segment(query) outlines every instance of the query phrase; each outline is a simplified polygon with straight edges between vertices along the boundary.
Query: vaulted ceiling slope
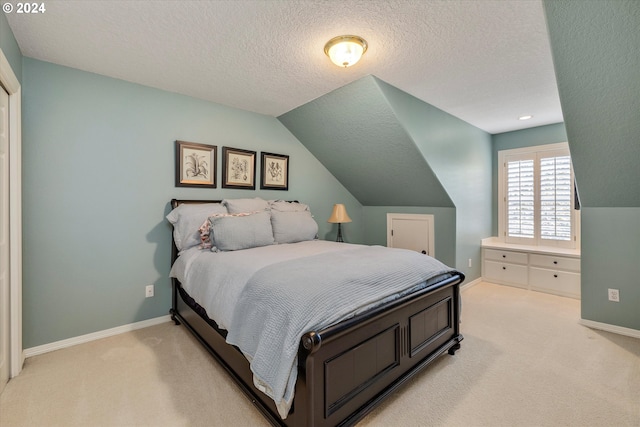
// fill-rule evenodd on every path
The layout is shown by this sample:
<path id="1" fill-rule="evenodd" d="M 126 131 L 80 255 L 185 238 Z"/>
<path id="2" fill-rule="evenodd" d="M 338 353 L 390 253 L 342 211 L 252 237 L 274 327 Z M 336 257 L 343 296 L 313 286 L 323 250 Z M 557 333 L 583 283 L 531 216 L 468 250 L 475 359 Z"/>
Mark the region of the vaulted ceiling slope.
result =
<path id="1" fill-rule="evenodd" d="M 284 114 L 278 118 L 317 159 L 365 206 L 419 206 L 454 207 L 452 201 L 423 156 L 398 120 L 373 76 L 366 76 Z"/>
<path id="2" fill-rule="evenodd" d="M 640 2 L 635 1 L 565 2 L 547 1 L 545 6 L 559 89 L 566 121 L 567 133 L 582 205 L 586 207 L 640 207 Z"/>
<path id="3" fill-rule="evenodd" d="M 484 195 L 489 185 L 484 178 L 472 178 L 474 170 L 467 165 L 480 163 L 479 171 L 490 169 L 490 158 L 484 158 L 487 151 L 480 148 L 490 138 L 488 134 L 404 92 L 373 76 L 367 76 L 280 116 L 279 120 L 299 139 L 364 206 L 405 206 L 460 207 L 469 199 L 469 185 L 487 186 L 474 194 Z M 482 153 L 474 152 L 474 146 Z"/>

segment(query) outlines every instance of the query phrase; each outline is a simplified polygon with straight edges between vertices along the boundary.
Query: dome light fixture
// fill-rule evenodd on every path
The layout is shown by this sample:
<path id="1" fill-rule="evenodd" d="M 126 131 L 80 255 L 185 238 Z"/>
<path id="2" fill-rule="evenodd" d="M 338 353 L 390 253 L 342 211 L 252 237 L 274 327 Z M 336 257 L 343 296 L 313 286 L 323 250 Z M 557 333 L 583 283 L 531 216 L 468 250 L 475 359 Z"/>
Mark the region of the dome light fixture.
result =
<path id="1" fill-rule="evenodd" d="M 335 64 L 344 68 L 349 67 L 357 63 L 366 51 L 368 46 L 366 41 L 361 37 L 353 35 L 341 35 L 333 38 L 327 42 L 324 48 L 324 52 L 331 60 Z"/>

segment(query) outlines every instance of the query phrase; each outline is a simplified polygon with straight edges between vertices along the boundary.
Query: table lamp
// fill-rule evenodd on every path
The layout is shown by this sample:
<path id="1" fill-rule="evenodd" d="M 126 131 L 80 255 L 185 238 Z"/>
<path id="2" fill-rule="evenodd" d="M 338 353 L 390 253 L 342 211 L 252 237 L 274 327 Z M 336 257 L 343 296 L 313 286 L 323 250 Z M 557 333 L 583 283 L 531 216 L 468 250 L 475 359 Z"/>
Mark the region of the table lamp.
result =
<path id="1" fill-rule="evenodd" d="M 331 215 L 327 222 L 332 223 L 338 223 L 338 232 L 336 242 L 343 242 L 341 230 L 341 223 L 347 223 L 352 221 L 348 215 L 345 208 L 344 204 L 335 204 Z"/>

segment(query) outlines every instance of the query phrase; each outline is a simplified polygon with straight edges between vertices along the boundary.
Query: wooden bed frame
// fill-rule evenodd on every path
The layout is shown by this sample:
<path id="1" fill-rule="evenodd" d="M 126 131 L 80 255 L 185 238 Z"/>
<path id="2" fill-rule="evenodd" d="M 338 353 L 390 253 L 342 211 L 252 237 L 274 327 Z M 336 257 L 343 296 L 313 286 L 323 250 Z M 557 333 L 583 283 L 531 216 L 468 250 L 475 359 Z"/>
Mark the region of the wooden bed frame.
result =
<path id="1" fill-rule="evenodd" d="M 298 353 L 298 374 L 293 405 L 287 418 L 283 420 L 279 417 L 274 401 L 253 386 L 253 376 L 247 360 L 237 348 L 225 342 L 226 331 L 219 329 L 215 322 L 207 317 L 206 312 L 186 293 L 177 279 L 172 279 L 173 289 L 171 316 L 175 323 L 184 325 L 226 370 L 255 405 L 272 424 L 278 426 L 342 426 L 355 424 L 392 392 L 446 351 L 452 355 L 459 349 L 462 336 L 459 329 L 460 309 L 460 285 L 465 278 L 460 272 L 427 288 L 322 330 L 308 332 L 302 337 Z M 174 200 L 170 201 L 173 209 L 183 203 L 209 203 L 217 201 Z M 173 244 L 172 264 L 177 257 L 177 249 Z"/>

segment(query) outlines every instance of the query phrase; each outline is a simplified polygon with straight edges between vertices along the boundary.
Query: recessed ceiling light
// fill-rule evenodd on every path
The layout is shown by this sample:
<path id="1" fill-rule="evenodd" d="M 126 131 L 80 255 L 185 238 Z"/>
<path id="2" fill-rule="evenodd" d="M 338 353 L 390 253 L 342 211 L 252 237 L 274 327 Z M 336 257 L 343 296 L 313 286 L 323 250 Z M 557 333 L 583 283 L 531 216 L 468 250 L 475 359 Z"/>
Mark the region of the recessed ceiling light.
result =
<path id="1" fill-rule="evenodd" d="M 517 118 L 520 120 L 528 120 L 534 117 L 531 115 L 524 115 Z"/>

